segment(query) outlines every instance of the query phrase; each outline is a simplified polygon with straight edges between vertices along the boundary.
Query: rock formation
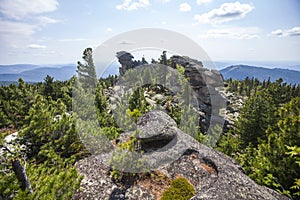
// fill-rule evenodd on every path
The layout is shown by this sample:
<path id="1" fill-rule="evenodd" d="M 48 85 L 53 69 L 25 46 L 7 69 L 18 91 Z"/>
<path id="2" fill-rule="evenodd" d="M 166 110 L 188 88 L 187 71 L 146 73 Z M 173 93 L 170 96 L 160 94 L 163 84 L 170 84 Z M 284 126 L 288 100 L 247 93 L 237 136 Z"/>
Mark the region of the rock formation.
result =
<path id="1" fill-rule="evenodd" d="M 81 185 L 81 189 L 74 194 L 74 199 L 137 199 L 159 199 L 166 188 L 170 185 L 170 181 L 177 177 L 184 177 L 194 186 L 196 193 L 192 200 L 231 199 L 243 199 L 247 200 L 251 199 L 264 200 L 277 199 L 284 200 L 288 198 L 266 187 L 258 185 L 246 175 L 236 161 L 229 157 L 211 148 L 204 146 L 187 134 L 178 129 L 175 122 L 165 113 L 161 111 L 154 111 L 146 114 L 141 117 L 138 123 L 138 128 L 142 131 L 138 138 L 140 140 L 145 151 L 145 155 L 149 162 L 157 162 L 161 164 L 149 173 L 143 173 L 133 176 L 128 176 L 119 181 L 114 180 L 110 175 L 111 167 L 103 155 L 94 156 L 78 161 L 75 165 L 80 174 L 84 176 Z M 174 160 L 170 162 L 160 162 L 160 159 L 167 159 L 173 155 L 171 149 L 176 149 L 182 153 Z"/>
<path id="2" fill-rule="evenodd" d="M 127 70 L 133 68 L 134 64 L 133 60 L 131 59 L 135 58 L 129 53 L 124 51 L 121 51 L 116 53 L 116 57 L 118 58 L 119 62 L 121 65 L 120 69 L 119 70 L 120 75 L 124 75 L 126 71 Z"/>
<path id="3" fill-rule="evenodd" d="M 224 115 L 220 114 L 222 110 L 226 110 L 226 102 L 225 97 L 221 96 L 220 91 L 224 90 L 224 84 L 223 79 L 220 73 L 216 70 L 209 70 L 203 66 L 202 62 L 187 57 L 181 56 L 172 56 L 169 60 L 173 69 L 176 69 L 177 65 L 183 66 L 185 70 L 184 74 L 189 82 L 198 102 L 198 108 L 196 108 L 200 118 L 199 123 L 202 132 L 209 132 L 211 128 L 217 124 L 223 126 L 224 122 Z M 117 53 L 117 56 L 122 66 L 120 69 L 120 74 L 121 76 L 125 74 L 126 70 L 139 66 L 140 62 L 132 60 L 133 56 L 127 52 L 122 51 Z M 153 104 L 153 101 L 149 100 L 147 101 L 151 104 Z"/>
<path id="4" fill-rule="evenodd" d="M 200 114 L 200 123 L 201 131 L 205 132 L 209 131 L 209 126 L 216 124 L 224 124 L 224 116 L 220 115 L 220 111 L 226 109 L 226 100 L 219 92 L 224 90 L 224 84 L 222 75 L 216 70 L 210 70 L 204 67 L 202 62 L 197 60 L 182 56 L 175 56 L 170 57 L 171 64 L 174 69 L 178 64 L 184 67 L 185 71 L 184 73 L 196 95 L 198 102 L 199 107 L 199 111 L 204 113 L 204 116 Z"/>

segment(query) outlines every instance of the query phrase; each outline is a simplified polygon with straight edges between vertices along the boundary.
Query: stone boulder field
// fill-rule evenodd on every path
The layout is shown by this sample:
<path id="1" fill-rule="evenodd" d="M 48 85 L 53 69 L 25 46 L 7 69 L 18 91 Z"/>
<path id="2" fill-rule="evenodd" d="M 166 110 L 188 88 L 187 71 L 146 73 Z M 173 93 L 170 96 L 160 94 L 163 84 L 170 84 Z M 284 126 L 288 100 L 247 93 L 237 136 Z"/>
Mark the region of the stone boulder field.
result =
<path id="1" fill-rule="evenodd" d="M 254 199 L 260 200 L 264 199 L 268 200 L 275 199 L 283 200 L 288 198 L 266 187 L 258 185 L 245 174 L 241 166 L 233 159 L 221 153 L 198 142 L 192 137 L 178 129 L 174 120 L 165 113 L 161 111 L 153 111 L 143 115 L 138 122 L 138 129 L 143 130 L 138 138 L 144 151 L 143 155 L 149 167 L 154 167 L 149 172 L 141 173 L 137 173 L 131 176 L 124 176 L 120 181 L 111 177 L 111 167 L 107 158 L 110 155 L 101 155 L 88 157 L 77 162 L 75 166 L 79 172 L 83 177 L 81 184 L 81 189 L 76 192 L 73 199 L 132 199 L 160 199 L 164 191 L 169 188 L 172 181 L 179 177 L 183 177 L 193 186 L 195 193 L 191 199 L 195 200 L 222 199 L 226 200 L 241 199 L 249 200 Z M 129 133 L 124 133 L 121 137 L 126 137 Z"/>

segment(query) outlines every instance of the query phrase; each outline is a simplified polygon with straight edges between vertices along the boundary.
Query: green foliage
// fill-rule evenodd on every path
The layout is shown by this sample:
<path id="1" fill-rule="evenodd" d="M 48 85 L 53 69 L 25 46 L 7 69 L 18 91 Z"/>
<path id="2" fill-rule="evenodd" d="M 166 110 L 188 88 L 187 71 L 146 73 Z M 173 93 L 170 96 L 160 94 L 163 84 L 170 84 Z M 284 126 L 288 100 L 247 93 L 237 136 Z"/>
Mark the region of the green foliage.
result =
<path id="1" fill-rule="evenodd" d="M 53 81 L 52 77 L 49 76 L 45 78 L 45 82 L 43 83 L 32 84 L 26 83 L 20 78 L 17 86 L 13 84 L 6 86 L 0 86 L 0 128 L 11 128 L 20 129 L 23 125 L 28 123 L 28 120 L 26 118 L 30 109 L 35 101 L 34 98 L 37 94 L 41 94 L 46 98 L 51 97 L 52 100 L 56 100 L 61 99 L 67 107 L 67 111 L 71 109 L 71 98 L 72 94 L 71 92 L 73 85 L 74 81 L 74 77 L 67 81 L 63 82 L 57 81 Z"/>
<path id="2" fill-rule="evenodd" d="M 43 89 L 43 94 L 44 96 L 53 98 L 54 94 L 53 81 L 54 78 L 49 76 L 48 74 L 45 79 L 45 85 Z"/>
<path id="3" fill-rule="evenodd" d="M 235 158 L 243 167 L 247 175 L 248 175 L 259 184 L 267 186 L 293 198 L 299 198 L 299 176 L 300 172 L 297 153 L 289 148 L 299 146 L 300 136 L 300 86 L 285 84 L 281 78 L 272 83 L 270 80 L 261 82 L 257 80 L 247 78 L 242 81 L 232 80 L 228 80 L 228 87 L 229 91 L 243 95 L 249 96 L 242 109 L 239 118 L 235 124 L 235 128 L 229 132 L 228 136 L 224 136 L 219 140 L 217 149 Z"/>
<path id="4" fill-rule="evenodd" d="M 35 96 L 37 89 L 37 85 L 33 85 L 25 83 L 22 79 L 19 79 L 18 86 L 12 84 L 8 86 L 1 86 L 0 89 L 0 128 L 13 127 L 17 129 L 27 122 L 25 118 L 33 102 L 33 97 Z"/>
<path id="5" fill-rule="evenodd" d="M 142 115 L 139 109 L 134 108 L 132 111 L 129 109 L 127 111 L 131 118 L 132 117 L 134 120 L 136 124 L 137 122 L 139 117 Z"/>
<path id="6" fill-rule="evenodd" d="M 48 75 L 43 83 L 29 84 L 20 79 L 17 85 L 12 84 L 8 86 L 0 86 L 0 128 L 2 132 L 0 134 L 0 148 L 4 147 L 4 137 L 10 132 L 19 131 L 18 139 L 9 145 L 10 149 L 3 152 L 0 157 L 0 199 L 71 199 L 73 194 L 79 187 L 81 178 L 73 166 L 76 160 L 90 155 L 80 139 L 75 124 L 75 120 L 79 116 L 86 116 L 92 113 L 95 126 L 90 127 L 83 123 L 79 127 L 86 129 L 90 133 L 100 137 L 106 136 L 107 140 L 115 139 L 119 134 L 120 128 L 116 127 L 112 116 L 108 114 L 106 97 L 103 90 L 113 85 L 116 80 L 117 76 L 111 76 L 106 79 L 102 79 L 97 83 L 92 57 L 92 53 L 91 49 L 87 49 L 84 53 L 84 64 L 78 63 L 79 80 L 75 77 L 63 82 L 55 80 Z M 26 173 L 33 189 L 32 193 L 22 190 L 10 163 L 15 159 L 21 160 L 23 165 L 26 169 Z M 78 106 L 78 113 L 71 112 L 72 106 Z M 75 94 L 79 94 L 76 103 L 72 102 Z M 90 107 L 77 105 L 86 105 L 87 101 L 91 102 Z M 81 87 L 73 88 L 76 81 Z M 27 148 L 20 148 L 23 144 Z M 90 87 L 95 83 L 95 88 Z M 100 145 L 104 147 L 105 143 Z M 103 126 L 99 127 L 99 123 Z"/>
<path id="7" fill-rule="evenodd" d="M 146 112 L 147 108 L 147 104 L 144 96 L 144 92 L 142 88 L 140 87 L 136 90 L 134 91 L 130 99 L 129 100 L 129 104 L 128 106 L 130 111 L 133 112 L 134 110 L 138 110 L 139 111 L 143 114 Z"/>
<path id="8" fill-rule="evenodd" d="M 105 82 L 99 82 L 96 89 L 95 98 L 95 103 L 96 107 L 97 117 L 99 124 L 101 127 L 112 126 L 114 122 L 113 121 L 112 116 L 109 115 L 107 111 L 107 98 L 104 94 Z M 90 105 L 94 105 L 93 103 Z M 87 106 L 85 105 L 84 105 L 82 106 Z M 92 96 L 93 98 L 93 95 Z"/>
<path id="9" fill-rule="evenodd" d="M 199 115 L 197 112 L 197 108 L 193 107 L 199 105 L 196 103 L 196 99 L 193 99 L 192 96 L 193 89 L 192 88 L 184 74 L 185 70 L 183 66 L 179 65 L 176 65 L 176 69 L 178 76 L 178 83 L 180 84 L 181 90 L 179 94 L 178 95 L 181 100 L 181 101 L 178 106 L 179 107 L 173 107 L 169 114 L 175 121 L 180 127 L 181 130 L 202 142 L 204 140 L 203 136 L 204 137 L 203 133 L 201 133 L 199 125 Z"/>
<path id="10" fill-rule="evenodd" d="M 118 148 L 117 149 L 113 154 L 110 161 L 111 167 L 111 177 L 115 180 L 121 181 L 124 177 L 129 178 L 129 177 L 133 177 L 137 174 L 133 172 L 140 172 L 146 170 L 144 167 L 145 159 L 144 161 L 141 157 L 142 152 L 143 153 L 141 150 L 140 141 L 137 140 L 136 135 L 140 131 L 136 130 L 136 132 L 132 135 L 130 137 L 128 141 L 118 144 Z M 129 172 L 127 171 L 130 170 Z"/>
<path id="11" fill-rule="evenodd" d="M 239 135 L 234 135 L 231 129 L 227 134 L 228 135 L 221 135 L 220 140 L 219 138 L 218 144 L 216 148 L 218 150 L 232 157 L 234 157 L 236 152 L 239 150 L 240 144 L 241 139 L 237 136 Z"/>
<path id="12" fill-rule="evenodd" d="M 188 200 L 194 196 L 195 194 L 195 190 L 193 186 L 184 178 L 175 178 L 171 183 L 170 187 L 166 190 L 164 192 L 162 196 L 161 200 L 174 200 L 172 199 L 181 200 Z"/>
<path id="13" fill-rule="evenodd" d="M 81 65 L 79 61 L 78 72 L 79 76 L 78 81 L 75 81 L 75 86 L 76 86 L 73 90 L 73 109 L 76 114 L 76 128 L 82 140 L 89 146 L 89 150 L 95 153 L 104 150 L 108 147 L 108 144 L 103 144 L 109 139 L 114 139 L 118 136 L 120 129 L 115 126 L 115 122 L 110 114 L 108 114 L 107 105 L 107 98 L 104 94 L 104 90 L 110 85 L 114 84 L 116 77 L 114 76 L 110 76 L 106 79 L 101 78 L 96 84 L 96 76 L 95 67 L 93 63 L 92 50 L 89 48 L 84 51 L 83 58 L 87 64 Z M 98 141 L 103 141 L 100 145 Z"/>
<path id="14" fill-rule="evenodd" d="M 84 147 L 81 143 L 75 130 L 74 119 L 72 115 L 67 112 L 66 107 L 61 100 L 53 101 L 50 97 L 50 100 L 46 100 L 43 96 L 37 94 L 36 98 L 36 102 L 29 111 L 29 115 L 26 119 L 30 122 L 28 126 L 24 126 L 20 132 L 21 144 L 23 144 L 27 147 L 26 150 L 27 157 L 30 159 L 38 155 L 38 157 L 42 147 L 45 146 L 53 148 L 57 154 L 61 155 L 62 157 L 67 158 L 74 154 L 78 158 L 82 157 L 86 152 Z"/>
<path id="15" fill-rule="evenodd" d="M 266 135 L 265 133 L 269 125 L 274 123 L 274 118 L 275 105 L 272 98 L 268 93 L 264 92 L 259 92 L 252 96 L 246 102 L 241 111 L 240 117 L 236 125 L 235 132 L 239 134 L 241 139 L 241 147 L 244 148 L 251 143 L 257 147 L 259 139 L 266 140 Z"/>
<path id="16" fill-rule="evenodd" d="M 54 151 L 50 150 L 47 155 L 47 159 L 46 162 L 40 164 L 30 163 L 27 168 L 27 172 L 32 183 L 33 193 L 28 193 L 25 191 L 18 191 L 14 199 L 60 199 L 62 200 L 67 199 L 71 199 L 73 194 L 75 190 L 79 188 L 82 177 L 79 176 L 76 170 L 72 165 L 73 161 L 64 159 L 57 155 Z"/>
<path id="17" fill-rule="evenodd" d="M 92 53 L 92 48 L 86 48 L 83 53 L 83 57 L 82 57 L 85 63 L 83 65 L 82 63 L 78 61 L 77 71 L 79 80 L 82 84 L 84 89 L 85 88 L 96 88 L 97 83 L 97 79 L 96 72 L 93 60 Z"/>
<path id="18" fill-rule="evenodd" d="M 26 190 L 24 191 L 21 189 L 15 174 L 13 172 L 10 165 L 12 159 L 21 156 L 18 154 L 19 148 L 18 150 L 14 145 L 14 149 L 8 157 L 6 153 L 4 161 L 1 158 L 0 173 L 0 193 L 2 198 L 7 199 L 71 199 L 73 193 L 77 188 L 78 190 L 81 178 L 78 174 L 75 169 L 72 165 L 74 162 L 74 156 L 68 159 L 62 158 L 51 148 L 46 148 L 39 152 L 45 156 L 44 162 L 38 161 L 35 158 L 26 163 L 22 162 L 22 165 L 26 167 L 26 173 L 30 181 L 33 191 L 34 192 L 30 193 Z"/>
<path id="19" fill-rule="evenodd" d="M 298 85 L 288 85 L 286 82 L 285 84 L 281 78 L 280 78 L 274 82 L 270 82 L 270 77 L 266 82 L 265 80 L 262 82 L 255 78 L 249 79 L 251 78 L 247 77 L 243 80 L 239 81 L 230 79 L 226 80 L 228 85 L 228 90 L 237 94 L 249 97 L 253 95 L 257 92 L 263 90 L 268 90 L 269 94 L 271 94 L 271 96 L 276 97 L 276 103 L 281 103 L 288 102 L 292 98 L 296 97 L 300 95 L 300 86 Z"/>
<path id="20" fill-rule="evenodd" d="M 265 185 L 289 196 L 298 194 L 293 186 L 295 179 L 299 178 L 300 171 L 299 166 L 293 158 L 286 155 L 287 150 L 286 145 L 291 146 L 298 145 L 300 140 L 300 128 L 299 124 L 300 116 L 300 98 L 298 97 L 283 105 L 276 113 L 276 121 L 273 123 L 268 123 L 265 132 L 265 139 L 259 139 L 258 142 L 257 147 L 249 145 L 245 150 L 238 150 L 241 152 L 236 154 L 235 158 L 239 161 L 244 168 L 247 174 L 253 179 L 260 184 Z"/>
<path id="21" fill-rule="evenodd" d="M 299 169 L 300 167 L 300 148 L 299 146 L 295 146 L 289 147 L 287 146 L 288 151 L 287 154 L 294 158 L 296 164 L 298 164 Z M 300 197 L 300 178 L 299 176 L 294 179 L 294 185 L 290 188 L 295 191 L 293 194 L 295 196 Z"/>
<path id="22" fill-rule="evenodd" d="M 117 81 L 118 77 L 117 75 L 110 75 L 106 78 L 100 78 L 99 82 L 103 83 L 103 86 L 104 84 L 107 88 L 109 87 L 113 87 Z"/>

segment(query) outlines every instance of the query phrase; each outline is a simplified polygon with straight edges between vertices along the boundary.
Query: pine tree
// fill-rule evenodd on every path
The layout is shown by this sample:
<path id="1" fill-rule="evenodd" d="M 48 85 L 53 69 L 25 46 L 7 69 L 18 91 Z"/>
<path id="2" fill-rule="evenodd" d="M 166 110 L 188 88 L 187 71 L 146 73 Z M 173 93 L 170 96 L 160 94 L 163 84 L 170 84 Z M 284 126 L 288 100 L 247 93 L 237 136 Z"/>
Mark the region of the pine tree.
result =
<path id="1" fill-rule="evenodd" d="M 92 53 L 92 48 L 86 48 L 83 53 L 83 57 L 82 57 L 85 62 L 83 65 L 79 60 L 78 62 L 77 71 L 79 80 L 84 88 L 96 88 L 97 83 L 97 79 L 95 67 L 93 60 Z"/>
<path id="2" fill-rule="evenodd" d="M 45 79 L 44 78 L 45 83 L 44 90 L 43 89 L 43 94 L 44 96 L 49 97 L 49 96 L 53 98 L 54 94 L 53 95 L 54 90 L 53 85 L 53 80 L 54 78 L 48 75 L 47 75 Z"/>
<path id="3" fill-rule="evenodd" d="M 247 147 L 251 142 L 255 146 L 257 146 L 259 139 L 266 139 L 265 131 L 267 130 L 269 124 L 272 124 L 274 119 L 274 114 L 275 106 L 271 97 L 268 93 L 264 92 L 259 92 L 254 96 L 250 97 L 246 102 L 243 108 L 242 108 L 240 117 L 236 124 L 235 132 L 240 135 L 242 148 Z"/>
<path id="4" fill-rule="evenodd" d="M 270 123 L 265 133 L 267 137 L 265 140 L 260 140 L 256 148 L 250 144 L 243 153 L 239 154 L 235 157 L 241 164 L 244 168 L 247 174 L 258 183 L 269 187 L 289 196 L 297 193 L 297 188 L 293 188 L 295 179 L 299 178 L 300 171 L 299 164 L 291 157 L 287 155 L 289 151 L 288 147 L 298 146 L 300 139 L 300 128 L 299 124 L 300 116 L 300 98 L 296 97 L 286 104 L 276 112 L 278 117 L 274 123 Z"/>

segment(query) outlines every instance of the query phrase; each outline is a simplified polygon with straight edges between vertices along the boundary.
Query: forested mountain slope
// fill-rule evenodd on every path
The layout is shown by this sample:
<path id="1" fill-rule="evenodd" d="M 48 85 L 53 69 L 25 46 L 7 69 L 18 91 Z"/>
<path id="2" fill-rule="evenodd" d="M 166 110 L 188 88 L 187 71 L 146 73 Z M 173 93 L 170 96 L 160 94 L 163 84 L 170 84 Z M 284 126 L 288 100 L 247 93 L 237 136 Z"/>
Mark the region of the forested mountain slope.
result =
<path id="1" fill-rule="evenodd" d="M 251 66 L 245 65 L 234 65 L 230 66 L 220 70 L 225 79 L 229 79 L 229 78 L 241 80 L 245 79 L 247 77 L 252 78 L 252 77 L 256 78 L 261 81 L 266 81 L 269 79 L 273 82 L 280 78 L 285 82 L 289 84 L 300 84 L 300 71 L 286 69 L 280 68 L 275 68 L 271 69 L 262 67 Z"/>

